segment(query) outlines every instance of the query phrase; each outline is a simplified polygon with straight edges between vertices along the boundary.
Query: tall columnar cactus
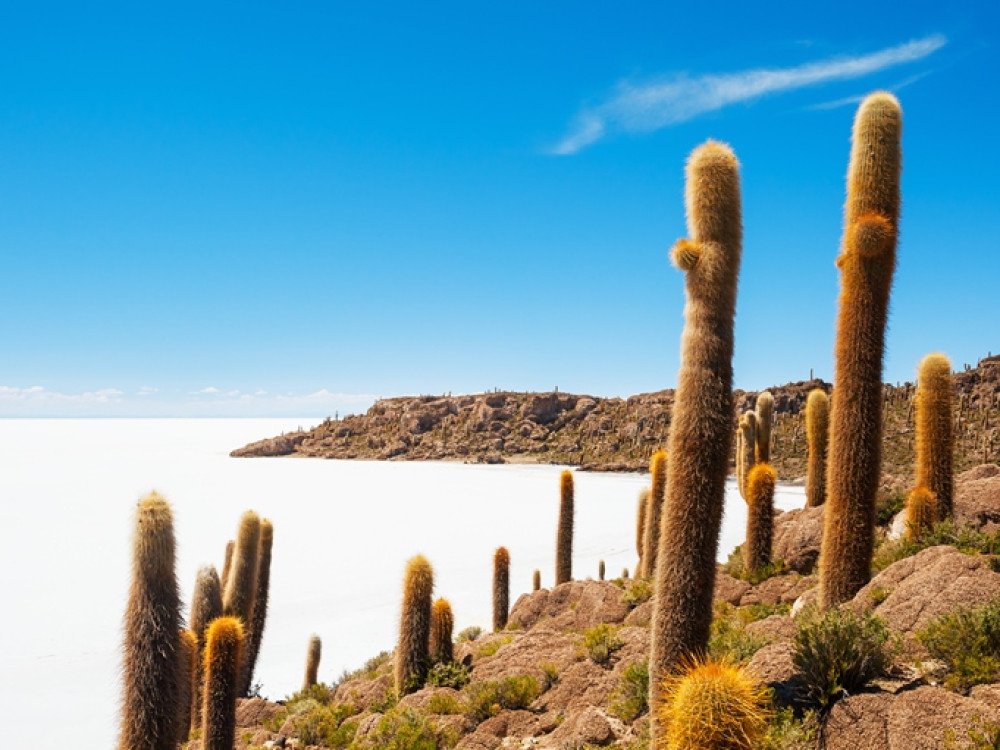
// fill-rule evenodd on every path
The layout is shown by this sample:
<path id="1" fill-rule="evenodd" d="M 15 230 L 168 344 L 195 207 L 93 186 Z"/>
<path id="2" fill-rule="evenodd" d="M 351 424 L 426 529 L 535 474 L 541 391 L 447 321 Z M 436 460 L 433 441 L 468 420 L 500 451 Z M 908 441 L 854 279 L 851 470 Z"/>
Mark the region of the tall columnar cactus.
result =
<path id="1" fill-rule="evenodd" d="M 643 577 L 643 560 L 645 543 L 646 525 L 649 499 L 651 496 L 651 492 L 650 488 L 643 488 L 640 492 L 638 498 L 636 526 L 636 550 L 638 557 L 638 562 L 636 568 L 636 577 Z"/>
<path id="2" fill-rule="evenodd" d="M 132 576 L 124 620 L 123 689 L 119 750 L 175 750 L 180 696 L 180 605 L 178 585 L 175 573 L 175 542 L 171 509 L 165 500 L 155 492 L 138 502 L 132 544 Z"/>
<path id="3" fill-rule="evenodd" d="M 661 450 L 654 453 L 650 463 L 651 484 L 650 493 L 647 504 L 647 515 L 645 525 L 645 544 L 643 554 L 643 572 L 646 577 L 651 578 L 655 576 L 657 561 L 660 549 L 660 534 L 666 486 L 666 479 L 668 462 L 666 452 Z"/>
<path id="4" fill-rule="evenodd" d="M 190 628 L 197 638 L 197 656 L 195 664 L 194 686 L 191 705 L 191 729 L 200 729 L 202 722 L 203 655 L 205 646 L 205 636 L 208 625 L 215 619 L 223 615 L 220 579 L 214 566 L 209 565 L 199 569 L 197 575 L 191 602 L 189 622 Z"/>
<path id="5" fill-rule="evenodd" d="M 686 202 L 690 239 L 679 240 L 670 253 L 675 264 L 686 273 L 685 329 L 682 338 L 681 362 L 669 436 L 668 498 L 664 506 L 656 577 L 651 642 L 650 677 L 653 741 L 661 741 L 664 729 L 658 715 L 664 678 L 677 670 L 685 659 L 704 652 L 709 639 L 717 549 L 732 440 L 732 374 L 733 324 L 741 249 L 741 228 L 738 162 L 729 147 L 711 140 L 694 150 L 687 165 Z"/>
<path id="6" fill-rule="evenodd" d="M 179 691 L 177 725 L 177 743 L 182 744 L 187 742 L 191 728 L 193 698 L 197 694 L 199 685 L 196 681 L 197 675 L 197 663 L 200 659 L 198 648 L 198 640 L 194 632 L 190 630 L 182 630 L 180 634 L 179 685 Z"/>
<path id="7" fill-rule="evenodd" d="M 741 496 L 748 502 L 748 491 L 747 482 L 749 474 L 756 462 L 757 446 L 757 418 L 755 413 L 751 411 L 743 414 L 738 421 L 737 456 L 737 483 Z"/>
<path id="8" fill-rule="evenodd" d="M 395 658 L 395 682 L 398 695 L 402 696 L 421 688 L 425 681 L 429 664 L 428 655 L 433 586 L 433 571 L 429 562 L 421 554 L 409 559 L 405 571 L 399 637 Z"/>
<path id="9" fill-rule="evenodd" d="M 432 664 L 440 663 L 445 664 L 453 662 L 453 636 L 454 618 L 450 603 L 445 598 L 439 598 L 433 604 L 431 614 L 431 623 L 429 641 L 429 657 Z"/>
<path id="10" fill-rule="evenodd" d="M 598 571 L 598 580 L 602 581 L 605 580 L 605 575 L 606 569 L 604 559 L 599 560 Z"/>
<path id="11" fill-rule="evenodd" d="M 807 507 L 814 507 L 824 504 L 826 497 L 826 472 L 829 426 L 829 399 L 824 390 L 816 388 L 808 394 L 805 409 L 806 434 L 808 447 L 808 458 L 806 484 Z"/>
<path id="12" fill-rule="evenodd" d="M 532 582 L 532 591 L 539 591 L 541 587 L 541 575 L 540 570 L 536 569 L 533 573 Z"/>
<path id="13" fill-rule="evenodd" d="M 318 670 L 321 659 L 322 646 L 320 637 L 314 634 L 309 638 L 307 650 L 306 665 L 302 689 L 304 691 L 317 684 L 318 678 Z"/>
<path id="14" fill-rule="evenodd" d="M 220 581 L 223 592 L 226 589 L 231 571 L 234 550 L 236 544 L 235 540 L 229 540 L 226 545 L 225 550 L 223 567 Z"/>
<path id="15" fill-rule="evenodd" d="M 510 565 L 510 558 L 508 550 L 501 546 L 495 552 L 493 560 L 493 630 L 497 632 L 502 630 L 506 627 L 509 613 Z"/>
<path id="16" fill-rule="evenodd" d="M 202 741 L 204 750 L 232 750 L 235 741 L 236 709 L 240 665 L 242 661 L 245 636 L 242 623 L 237 617 L 225 616 L 210 622 L 206 635 L 206 644 L 203 667 L 204 672 Z"/>
<path id="17" fill-rule="evenodd" d="M 770 392 L 765 390 L 758 395 L 755 411 L 756 417 L 756 449 L 755 462 L 760 463 L 770 463 L 770 451 L 773 420 L 774 400 L 773 396 Z"/>
<path id="18" fill-rule="evenodd" d="M 880 473 L 882 406 L 882 366 L 889 297 L 895 263 L 899 200 L 901 109 L 893 95 L 881 91 L 867 96 L 859 107 L 853 128 L 842 251 L 837 261 L 842 275 L 835 349 L 835 371 L 827 481 L 827 497 L 820 560 L 820 604 L 826 609 L 851 599 L 868 581 L 874 541 L 875 501 Z"/>
<path id="19" fill-rule="evenodd" d="M 906 533 L 909 541 L 915 541 L 934 524 L 936 509 L 936 499 L 934 493 L 925 486 L 918 486 L 907 493 L 905 505 L 907 526 Z"/>
<path id="20" fill-rule="evenodd" d="M 574 486 L 573 475 L 570 470 L 564 470 L 560 476 L 560 509 L 557 536 L 555 586 L 572 580 L 572 560 L 574 513 Z"/>
<path id="21" fill-rule="evenodd" d="M 235 548 L 233 554 L 231 570 L 223 594 L 224 615 L 239 617 L 246 628 L 250 622 L 256 590 L 257 567 L 260 544 L 260 517 L 250 509 L 241 516 Z"/>
<path id="22" fill-rule="evenodd" d="M 953 483 L 953 432 L 951 369 L 949 360 L 942 353 L 927 354 L 918 367 L 918 380 L 915 399 L 916 455 L 916 487 L 925 487 L 933 493 L 935 499 L 934 520 L 946 520 L 952 517 Z"/>
<path id="23" fill-rule="evenodd" d="M 261 644 L 266 621 L 269 595 L 269 586 L 273 539 L 273 525 L 269 519 L 263 519 L 260 524 L 260 535 L 255 595 L 252 612 L 246 634 L 246 656 L 242 671 L 241 695 L 245 697 L 250 693 L 253 675 Z"/>
<path id="24" fill-rule="evenodd" d="M 751 470 L 747 481 L 748 491 L 748 511 L 745 556 L 745 568 L 748 573 L 765 568 L 771 561 L 773 522 L 774 493 L 777 481 L 777 473 L 768 463 L 757 463 Z"/>

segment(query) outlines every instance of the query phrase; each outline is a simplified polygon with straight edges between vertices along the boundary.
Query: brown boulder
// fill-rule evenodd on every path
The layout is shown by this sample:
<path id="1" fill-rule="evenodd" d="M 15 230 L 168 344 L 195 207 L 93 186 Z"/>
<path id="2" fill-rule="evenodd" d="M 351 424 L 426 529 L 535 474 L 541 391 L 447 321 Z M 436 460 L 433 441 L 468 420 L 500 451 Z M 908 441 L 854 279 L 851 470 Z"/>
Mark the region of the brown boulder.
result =
<path id="1" fill-rule="evenodd" d="M 823 727 L 821 741 L 825 750 L 886 750 L 890 748 L 889 742 L 888 719 L 889 710 L 895 696 L 888 694 L 876 693 L 855 695 L 837 702 L 832 709 Z"/>
<path id="2" fill-rule="evenodd" d="M 880 573 L 858 592 L 850 605 L 857 612 L 873 611 L 884 619 L 892 630 L 911 634 L 926 625 L 934 618 L 960 607 L 974 607 L 988 602 L 1000 595 L 1000 575 L 989 568 L 989 558 L 979 555 L 966 555 L 949 546 L 938 546 L 923 550 L 917 554 L 899 561 Z"/>
<path id="3" fill-rule="evenodd" d="M 984 721 L 995 720 L 996 712 L 988 705 L 972 698 L 965 698 L 938 687 L 923 686 L 899 694 L 892 702 L 888 712 L 888 733 L 889 747 L 910 750 L 943 750 L 949 747 L 965 747 L 969 730 L 982 726 Z"/>
<path id="4" fill-rule="evenodd" d="M 720 571 L 716 576 L 714 591 L 713 596 L 716 601 L 723 601 L 738 607 L 743 597 L 752 587 L 748 582 L 740 580 Z"/>
<path id="5" fill-rule="evenodd" d="M 763 581 L 746 592 L 740 599 L 740 606 L 745 606 L 753 604 L 766 604 L 770 605 L 791 604 L 806 591 L 815 587 L 818 583 L 817 576 L 802 576 L 796 573 L 785 575 L 774 576 Z"/>
<path id="6" fill-rule="evenodd" d="M 1000 530 L 1000 466 L 993 464 L 986 464 L 970 469 L 956 477 L 954 503 L 954 519 L 959 526 L 967 526 L 990 533 Z"/>
<path id="7" fill-rule="evenodd" d="M 553 621 L 546 626 L 558 630 L 584 630 L 600 623 L 621 623 L 629 612 L 629 607 L 622 602 L 622 590 L 610 582 L 594 581 L 571 581 L 548 590 L 543 590 L 522 595 L 515 604 L 509 616 L 509 624 L 520 629 L 529 629 L 541 620 L 549 618 Z"/>
<path id="8" fill-rule="evenodd" d="M 804 686 L 793 663 L 794 646 L 789 642 L 771 644 L 758 650 L 747 666 L 748 670 L 773 689 L 775 702 L 783 707 L 792 705 L 803 696 Z"/>
<path id="9" fill-rule="evenodd" d="M 796 509 L 779 514 L 774 518 L 772 556 L 774 560 L 783 560 L 790 570 L 806 575 L 812 572 L 818 560 L 822 539 L 824 506 Z"/>
<path id="10" fill-rule="evenodd" d="M 237 699 L 236 726 L 241 728 L 254 727 L 273 717 L 284 709 L 281 705 L 259 698 Z"/>
<path id="11" fill-rule="evenodd" d="M 568 717 L 555 731 L 541 740 L 535 747 L 557 749 L 591 746 L 605 746 L 613 742 L 628 731 L 620 720 L 609 716 L 597 706 L 590 706 L 581 712 Z"/>

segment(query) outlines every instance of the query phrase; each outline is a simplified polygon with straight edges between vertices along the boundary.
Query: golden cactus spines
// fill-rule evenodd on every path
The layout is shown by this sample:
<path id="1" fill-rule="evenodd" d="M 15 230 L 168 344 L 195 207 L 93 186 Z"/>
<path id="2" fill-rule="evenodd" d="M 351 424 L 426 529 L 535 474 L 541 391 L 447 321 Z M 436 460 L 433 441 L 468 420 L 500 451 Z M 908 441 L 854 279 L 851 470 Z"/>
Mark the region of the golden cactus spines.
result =
<path id="1" fill-rule="evenodd" d="M 560 508 L 557 535 L 555 586 L 572 580 L 572 560 L 574 513 L 574 484 L 573 475 L 570 470 L 564 470 L 560 476 Z"/>
<path id="2" fill-rule="evenodd" d="M 232 750 L 235 741 L 236 709 L 240 665 L 243 657 L 244 639 L 243 625 L 237 617 L 225 616 L 212 621 L 207 629 L 203 668 L 204 674 L 203 699 L 202 740 L 204 750 Z"/>
<path id="3" fill-rule="evenodd" d="M 118 750 L 174 750 L 177 739 L 177 724 L 180 713 L 181 686 L 180 599 L 175 570 L 175 541 L 171 508 L 161 496 L 154 492 L 138 502 L 132 541 L 132 571 L 124 622 L 121 721 Z"/>
<path id="4" fill-rule="evenodd" d="M 768 463 L 757 463 L 751 470 L 747 479 L 748 495 L 747 499 L 748 507 L 745 554 L 745 569 L 748 573 L 765 568 L 771 561 L 773 526 L 774 493 L 777 481 L 777 472 Z"/>
<path id="5" fill-rule="evenodd" d="M 672 256 L 686 274 L 685 328 L 682 336 L 680 369 L 670 425 L 667 494 L 660 531 L 651 637 L 650 678 L 650 706 L 660 706 L 662 680 L 679 668 L 684 659 L 703 652 L 708 646 L 718 543 L 732 441 L 732 374 L 733 328 L 742 238 L 738 162 L 730 147 L 711 140 L 693 151 L 687 166 L 685 198 L 690 239 L 675 246 Z M 654 715 L 650 725 L 654 743 L 660 741 L 664 733 L 660 720 Z"/>
<path id="6" fill-rule="evenodd" d="M 429 665 L 428 655 L 433 586 L 433 571 L 429 562 L 420 554 L 408 560 L 404 576 L 403 597 L 401 609 L 400 632 L 395 657 L 395 682 L 398 696 L 402 696 L 423 687 Z"/>
<path id="7" fill-rule="evenodd" d="M 912 542 L 917 540 L 920 536 L 930 529 L 936 519 L 936 498 L 933 492 L 925 486 L 918 486 L 907 493 L 905 505 L 906 515 L 906 531 L 907 539 Z"/>
<path id="8" fill-rule="evenodd" d="M 636 525 L 636 550 L 638 557 L 638 562 L 636 566 L 636 577 L 643 577 L 643 559 L 645 543 L 646 524 L 648 511 L 648 504 L 651 493 L 651 488 L 643 488 L 640 492 L 638 498 Z"/>
<path id="9" fill-rule="evenodd" d="M 318 678 L 318 671 L 322 653 L 322 645 L 320 636 L 313 634 L 309 639 L 307 649 L 306 665 L 302 689 L 304 691 L 317 684 Z"/>
<path id="10" fill-rule="evenodd" d="M 246 656 L 242 670 L 241 696 L 246 697 L 250 694 L 254 670 L 258 657 L 266 623 L 269 595 L 270 570 L 273 544 L 273 523 L 267 519 L 262 519 L 260 523 L 260 531 L 256 580 L 256 588 L 251 615 L 245 635 L 246 639 Z"/>
<path id="11" fill-rule="evenodd" d="M 256 581 L 260 539 L 260 518 L 253 510 L 244 512 L 240 520 L 230 573 L 223 594 L 224 615 L 238 617 L 245 624 L 250 622 L 256 590 Z"/>
<path id="12" fill-rule="evenodd" d="M 951 367 L 947 357 L 939 353 L 930 353 L 920 362 L 915 400 L 916 456 L 916 486 L 926 488 L 935 496 L 934 520 L 951 519 L 953 502 L 953 429 Z"/>
<path id="13" fill-rule="evenodd" d="M 198 648 L 198 640 L 194 632 L 190 630 L 182 630 L 180 634 L 180 666 L 177 729 L 177 742 L 181 744 L 187 742 L 191 729 L 193 698 L 198 694 L 197 669 L 197 663 L 200 659 L 200 654 Z"/>
<path id="14" fill-rule="evenodd" d="M 429 657 L 432 664 L 442 663 L 446 664 L 453 661 L 453 637 L 454 617 L 450 603 L 445 598 L 440 598 L 434 601 L 431 612 L 431 623 L 429 641 Z"/>
<path id="15" fill-rule="evenodd" d="M 752 750 L 757 747 L 765 732 L 771 712 L 769 708 L 769 690 L 741 668 L 729 663 L 704 660 L 691 663 L 682 675 L 668 679 L 664 687 L 663 701 L 652 708 L 661 725 L 667 728 L 665 741 L 655 746 L 667 750 Z"/>
<path id="16" fill-rule="evenodd" d="M 901 112 L 897 99 L 885 92 L 876 92 L 862 101 L 854 121 L 842 249 L 837 261 L 841 277 L 835 349 L 835 370 L 827 476 L 827 497 L 820 560 L 820 603 L 824 609 L 851 599 L 868 581 L 874 541 L 875 499 L 880 475 L 882 411 L 882 371 L 885 331 L 895 259 L 899 203 Z"/>
<path id="17" fill-rule="evenodd" d="M 770 452 L 774 405 L 774 398 L 770 391 L 765 390 L 758 395 L 755 408 L 756 420 L 756 451 L 755 462 L 760 463 L 770 463 Z"/>
<path id="18" fill-rule="evenodd" d="M 824 390 L 817 388 L 808 393 L 805 409 L 805 419 L 808 454 L 806 485 L 807 507 L 814 507 L 824 504 L 826 496 L 826 472 L 829 426 L 829 398 Z"/>
<path id="19" fill-rule="evenodd" d="M 744 500 L 748 502 L 748 491 L 747 482 L 749 474 L 756 462 L 757 444 L 757 420 L 755 412 L 746 412 L 740 417 L 738 425 L 739 435 L 737 441 L 738 450 L 737 459 L 737 482 L 739 491 Z"/>
<path id="20" fill-rule="evenodd" d="M 504 547 L 499 547 L 495 552 L 493 560 L 493 630 L 497 632 L 502 630 L 506 627 L 509 613 L 509 604 L 510 558 L 508 550 Z"/>
<path id="21" fill-rule="evenodd" d="M 536 569 L 533 573 L 532 582 L 532 591 L 539 591 L 541 587 L 541 575 L 540 570 Z"/>
<path id="22" fill-rule="evenodd" d="M 646 577 L 652 578 L 655 574 L 660 545 L 660 533 L 666 486 L 666 478 L 668 462 L 666 452 L 661 450 L 655 452 L 652 456 L 650 462 L 651 488 L 647 504 L 647 513 L 644 532 L 645 543 L 643 553 L 643 572 Z"/>

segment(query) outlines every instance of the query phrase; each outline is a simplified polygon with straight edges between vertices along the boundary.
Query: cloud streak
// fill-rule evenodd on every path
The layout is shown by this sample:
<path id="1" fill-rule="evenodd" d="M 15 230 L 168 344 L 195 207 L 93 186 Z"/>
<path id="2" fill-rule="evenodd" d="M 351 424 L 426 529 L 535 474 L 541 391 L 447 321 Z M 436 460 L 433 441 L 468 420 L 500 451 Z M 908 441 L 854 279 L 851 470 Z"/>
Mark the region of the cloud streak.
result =
<path id="1" fill-rule="evenodd" d="M 917 61 L 927 57 L 945 45 L 947 41 L 943 35 L 936 34 L 865 55 L 833 58 L 789 68 L 759 69 L 731 73 L 694 76 L 682 73 L 641 84 L 624 81 L 617 85 L 614 95 L 601 104 L 585 109 L 576 117 L 567 134 L 550 152 L 557 155 L 574 154 L 611 133 L 622 132 L 633 134 L 650 132 L 690 120 L 700 115 L 742 102 L 748 102 L 764 96 L 842 80 L 858 78 L 898 65 Z"/>

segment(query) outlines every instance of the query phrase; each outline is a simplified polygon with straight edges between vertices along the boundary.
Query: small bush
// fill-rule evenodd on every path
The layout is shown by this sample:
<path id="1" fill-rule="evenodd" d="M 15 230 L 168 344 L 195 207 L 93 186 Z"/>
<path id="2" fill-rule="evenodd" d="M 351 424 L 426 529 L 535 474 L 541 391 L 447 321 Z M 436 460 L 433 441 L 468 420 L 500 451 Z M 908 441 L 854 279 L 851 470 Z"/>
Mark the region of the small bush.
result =
<path id="1" fill-rule="evenodd" d="M 373 679 L 378 676 L 380 669 L 389 665 L 393 657 L 392 651 L 382 651 L 376 656 L 366 661 L 362 667 L 353 671 L 349 671 L 345 670 L 338 679 L 333 688 L 335 692 L 335 687 L 355 679 Z"/>
<path id="2" fill-rule="evenodd" d="M 959 744 L 954 729 L 947 729 L 945 735 L 945 750 L 997 750 L 1000 746 L 1000 726 L 992 722 L 975 721 L 977 725 L 967 731 L 967 739 L 970 744 Z"/>
<path id="3" fill-rule="evenodd" d="M 558 667 L 554 662 L 542 662 L 539 666 L 543 674 L 543 679 L 542 692 L 545 692 L 558 682 L 559 678 Z"/>
<path id="4" fill-rule="evenodd" d="M 904 491 L 897 491 L 890 495 L 882 495 L 876 499 L 876 526 L 888 526 L 896 515 L 904 509 L 906 496 Z"/>
<path id="5" fill-rule="evenodd" d="M 463 713 L 463 707 L 460 701 L 453 695 L 445 693 L 438 693 L 430 697 L 428 704 L 428 711 L 433 714 L 448 715 L 460 714 Z"/>
<path id="6" fill-rule="evenodd" d="M 949 672 L 945 679 L 945 688 L 964 692 L 974 685 L 995 681 L 1000 673 L 1000 598 L 988 604 L 972 609 L 960 609 L 938 617 L 916 634 L 918 640 L 934 658 L 942 660 L 948 666 Z"/>
<path id="7" fill-rule="evenodd" d="M 463 664 L 458 662 L 450 662 L 448 663 L 440 663 L 431 668 L 428 674 L 427 681 L 427 685 L 438 687 L 447 687 L 456 689 L 460 689 L 466 685 L 470 679 L 470 669 Z"/>
<path id="8" fill-rule="evenodd" d="M 494 680 L 472 683 L 465 690 L 469 700 L 468 709 L 469 715 L 479 722 L 496 715 L 501 709 L 509 709 L 513 710 L 527 708 L 542 692 L 541 687 L 536 679 L 530 675 L 507 677 L 501 680 Z"/>
<path id="9" fill-rule="evenodd" d="M 393 710 L 382 717 L 374 731 L 361 740 L 353 744 L 351 750 L 438 750 L 442 748 L 450 748 L 457 744 L 459 737 L 453 729 L 438 727 L 432 719 L 422 715 L 410 708 Z"/>
<path id="10" fill-rule="evenodd" d="M 513 641 L 513 635 L 503 635 L 505 636 L 496 637 L 479 645 L 475 654 L 476 658 L 484 658 L 492 656 L 498 652 L 503 647 Z"/>
<path id="11" fill-rule="evenodd" d="M 603 622 L 585 631 L 584 636 L 584 646 L 591 660 L 598 664 L 606 664 L 614 652 L 622 647 L 625 643 L 615 635 L 618 628 Z"/>
<path id="12" fill-rule="evenodd" d="M 645 578 L 629 579 L 623 583 L 624 588 L 621 599 L 624 604 L 630 607 L 635 607 L 651 599 L 653 592 L 652 582 Z"/>
<path id="13" fill-rule="evenodd" d="M 936 524 L 924 532 L 915 540 L 911 541 L 905 538 L 884 541 L 876 548 L 871 565 L 873 573 L 883 570 L 893 563 L 911 556 L 929 547 L 944 545 L 952 546 L 965 554 L 974 554 L 995 555 L 1000 554 L 1000 532 L 988 533 L 966 527 L 960 527 L 949 519 Z"/>
<path id="14" fill-rule="evenodd" d="M 747 572 L 742 544 L 735 548 L 722 568 L 723 572 L 734 578 L 756 585 L 772 577 L 788 573 L 789 569 L 784 560 L 776 560 L 763 567 Z"/>
<path id="15" fill-rule="evenodd" d="M 345 748 L 352 742 L 358 723 L 345 721 L 357 711 L 348 704 L 321 705 L 312 699 L 305 699 L 297 703 L 292 712 L 292 720 L 294 727 L 294 734 L 306 745 L 323 745 L 329 748 Z"/>
<path id="16" fill-rule="evenodd" d="M 841 695 L 854 693 L 883 672 L 891 663 L 893 655 L 893 644 L 884 622 L 874 614 L 859 616 L 847 609 L 833 608 L 820 615 L 814 610 L 801 614 L 794 642 L 793 662 L 803 678 L 806 691 L 805 698 L 825 710 Z"/>
<path id="17" fill-rule="evenodd" d="M 768 724 L 768 728 L 757 750 L 813 750 L 816 746 L 819 733 L 819 722 L 814 712 L 806 711 L 801 718 L 796 718 L 794 710 L 790 708 L 783 708 L 774 712 Z"/>
<path id="18" fill-rule="evenodd" d="M 471 626 L 464 629 L 457 634 L 456 639 L 457 643 L 475 641 L 481 636 L 483 631 L 481 627 L 477 626 Z"/>
<path id="19" fill-rule="evenodd" d="M 648 710 L 649 679 L 648 658 L 629 663 L 623 671 L 618 685 L 612 694 L 609 709 L 611 714 L 627 723 L 632 722 Z"/>
<path id="20" fill-rule="evenodd" d="M 737 608 L 725 602 L 719 602 L 716 606 L 710 632 L 709 653 L 713 660 L 730 662 L 736 664 L 746 664 L 759 649 L 769 644 L 769 638 L 746 631 L 747 624 L 771 615 L 787 611 L 787 605 L 753 605 L 749 607 Z"/>

